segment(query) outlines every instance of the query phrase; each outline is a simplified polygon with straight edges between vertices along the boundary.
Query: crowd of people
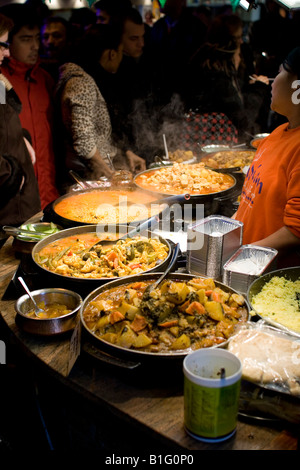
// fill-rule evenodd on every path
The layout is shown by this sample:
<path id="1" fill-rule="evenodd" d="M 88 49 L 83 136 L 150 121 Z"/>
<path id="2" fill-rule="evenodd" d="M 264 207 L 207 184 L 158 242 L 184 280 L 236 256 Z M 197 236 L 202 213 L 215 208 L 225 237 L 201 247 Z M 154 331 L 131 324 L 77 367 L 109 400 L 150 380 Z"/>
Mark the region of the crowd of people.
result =
<path id="1" fill-rule="evenodd" d="M 161 10 L 163 14 L 157 21 L 144 19 L 130 0 L 98 0 L 92 7 L 74 10 L 68 19 L 51 14 L 45 5 L 39 9 L 29 0 L 23 4 L 10 4 L 0 8 L 0 78 L 6 89 L 6 103 L 1 105 L 0 178 L 0 224 L 18 225 L 65 192 L 72 182 L 68 171 L 73 170 L 86 179 L 98 179 L 102 176 L 110 177 L 115 169 L 126 168 L 134 173 L 146 169 L 156 155 L 163 152 L 163 133 L 172 145 L 180 147 L 183 125 L 188 113 L 222 113 L 229 119 L 237 133 L 239 142 L 249 142 L 253 135 L 262 132 L 269 132 L 288 121 L 289 116 L 271 105 L 271 85 L 284 59 L 291 50 L 298 45 L 297 16 L 292 18 L 272 0 L 267 0 L 260 21 L 245 25 L 237 13 L 230 11 L 213 11 L 206 7 L 188 8 L 184 0 L 167 0 Z"/>

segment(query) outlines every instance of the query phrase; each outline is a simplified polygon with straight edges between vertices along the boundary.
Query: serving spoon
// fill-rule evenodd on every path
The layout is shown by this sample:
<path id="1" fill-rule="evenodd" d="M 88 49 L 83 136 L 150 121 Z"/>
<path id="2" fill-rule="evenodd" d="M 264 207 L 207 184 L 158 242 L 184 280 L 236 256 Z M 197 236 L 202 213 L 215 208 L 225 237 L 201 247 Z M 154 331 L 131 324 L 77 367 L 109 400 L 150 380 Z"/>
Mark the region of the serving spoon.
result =
<path id="1" fill-rule="evenodd" d="M 164 312 L 160 312 L 156 307 L 156 303 L 154 299 L 154 304 L 152 304 L 151 299 L 152 299 L 151 294 L 163 281 L 168 275 L 174 266 L 177 260 L 180 249 L 179 242 L 174 247 L 172 256 L 168 266 L 165 271 L 156 281 L 149 285 L 145 289 L 142 297 L 140 306 L 141 310 L 145 316 L 152 322 L 159 323 L 164 320 L 164 318 L 168 315 L 168 311 Z"/>
<path id="2" fill-rule="evenodd" d="M 151 292 L 157 288 L 168 275 L 174 266 L 179 254 L 180 247 L 179 243 L 176 243 L 174 247 L 173 253 L 169 264 L 167 268 L 163 274 L 153 283 L 146 288 L 143 295 L 143 300 L 145 300 L 144 296 L 145 297 L 148 297 Z"/>
<path id="3" fill-rule="evenodd" d="M 25 290 L 28 295 L 32 301 L 34 305 L 34 311 L 36 316 L 40 318 L 41 316 L 45 315 L 45 311 L 44 310 L 39 308 L 30 291 L 23 278 L 22 277 L 18 277 L 19 282 L 21 283 Z"/>
<path id="4" fill-rule="evenodd" d="M 159 219 L 158 215 L 154 215 L 142 223 L 138 225 L 132 230 L 126 233 L 119 238 L 114 240 L 101 240 L 92 245 L 93 246 L 88 249 L 88 252 L 93 250 L 95 246 L 100 245 L 104 248 L 114 245 L 120 240 L 125 240 L 123 239 L 131 238 L 135 236 L 149 228 L 150 226 L 154 226 L 158 224 L 159 220 Z"/>
<path id="5" fill-rule="evenodd" d="M 17 236 L 21 234 L 26 235 L 35 235 L 37 238 L 40 234 L 40 232 L 30 230 L 26 229 L 19 228 L 12 226 L 3 226 L 2 229 L 8 234 L 13 236 Z"/>

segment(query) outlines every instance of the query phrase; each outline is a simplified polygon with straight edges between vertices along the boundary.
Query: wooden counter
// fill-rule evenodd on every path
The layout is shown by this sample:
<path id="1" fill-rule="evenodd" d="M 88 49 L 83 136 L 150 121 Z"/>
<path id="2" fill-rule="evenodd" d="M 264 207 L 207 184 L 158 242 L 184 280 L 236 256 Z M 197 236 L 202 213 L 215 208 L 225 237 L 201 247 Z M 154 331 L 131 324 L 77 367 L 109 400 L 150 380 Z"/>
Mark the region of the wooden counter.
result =
<path id="1" fill-rule="evenodd" d="M 237 431 L 234 437 L 222 443 L 214 444 L 201 443 L 188 436 L 183 427 L 183 383 L 182 364 L 174 366 L 170 363 L 161 366 L 151 365 L 135 370 L 127 370 L 112 366 L 94 358 L 83 350 L 68 376 L 68 366 L 70 355 L 70 344 L 71 334 L 49 338 L 36 337 L 20 330 L 15 322 L 14 299 L 0 301 L 1 325 L 7 327 L 13 339 L 19 347 L 32 363 L 42 381 L 42 389 L 50 383 L 62 394 L 57 401 L 62 405 L 62 397 L 71 405 L 65 416 L 65 421 L 72 420 L 73 424 L 78 419 L 78 427 L 82 429 L 86 424 L 90 431 L 94 428 L 93 437 L 90 443 L 92 449 L 111 444 L 111 449 L 120 446 L 120 441 L 110 442 L 114 435 L 119 438 L 122 432 L 124 447 L 133 436 L 139 436 L 140 441 L 145 443 L 144 450 L 156 448 L 186 453 L 195 450 L 213 449 L 218 450 L 296 450 L 298 441 L 296 430 L 288 423 L 239 419 Z M 8 286 L 19 263 L 15 256 L 10 238 L 1 249 L 0 288 L 1 299 Z M 52 392 L 52 408 L 55 397 Z M 108 423 L 111 431 L 106 433 Z M 143 448 L 139 446 L 137 452 Z"/>

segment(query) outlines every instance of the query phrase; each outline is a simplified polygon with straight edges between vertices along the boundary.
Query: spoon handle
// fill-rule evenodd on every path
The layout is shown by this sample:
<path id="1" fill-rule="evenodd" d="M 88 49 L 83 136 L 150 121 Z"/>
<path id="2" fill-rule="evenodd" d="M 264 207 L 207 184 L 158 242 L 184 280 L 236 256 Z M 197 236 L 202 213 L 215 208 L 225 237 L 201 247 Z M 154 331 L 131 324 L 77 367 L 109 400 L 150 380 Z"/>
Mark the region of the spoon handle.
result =
<path id="1" fill-rule="evenodd" d="M 180 248 L 180 247 L 179 243 L 177 243 L 174 248 L 171 260 L 166 270 L 151 286 L 151 291 L 155 289 L 170 272 L 174 266 L 177 260 Z"/>
<path id="2" fill-rule="evenodd" d="M 38 232 L 25 229 L 19 228 L 12 226 L 3 226 L 2 228 L 7 234 L 12 235 L 26 234 L 30 235 L 34 235 L 38 236 L 39 234 Z"/>
<path id="3" fill-rule="evenodd" d="M 37 305 L 36 302 L 31 294 L 31 293 L 28 288 L 28 287 L 22 277 L 18 277 L 19 282 L 21 283 L 26 292 L 29 296 L 32 301 L 36 307 L 37 309 L 38 307 Z"/>
<path id="4" fill-rule="evenodd" d="M 69 173 L 72 177 L 79 185 L 82 189 L 90 189 L 90 186 L 86 183 L 84 179 L 83 179 L 76 173 L 72 170 L 69 170 Z"/>

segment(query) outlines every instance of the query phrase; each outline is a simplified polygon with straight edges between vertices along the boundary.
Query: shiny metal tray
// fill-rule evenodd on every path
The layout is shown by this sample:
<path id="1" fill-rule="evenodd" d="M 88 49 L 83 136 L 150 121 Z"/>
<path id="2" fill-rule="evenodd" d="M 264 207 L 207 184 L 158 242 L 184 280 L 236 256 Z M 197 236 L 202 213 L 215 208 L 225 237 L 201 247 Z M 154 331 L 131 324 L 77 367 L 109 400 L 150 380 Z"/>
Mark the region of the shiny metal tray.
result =
<path id="1" fill-rule="evenodd" d="M 223 274 L 222 278 L 224 283 L 244 294 L 246 294 L 251 283 L 262 274 L 272 270 L 278 253 L 277 250 L 270 248 L 251 245 L 242 245 L 223 266 Z"/>

